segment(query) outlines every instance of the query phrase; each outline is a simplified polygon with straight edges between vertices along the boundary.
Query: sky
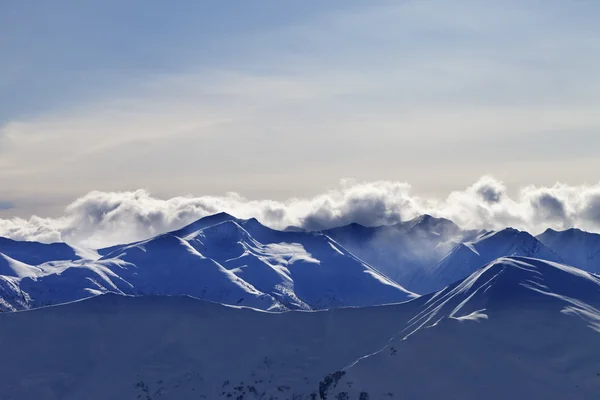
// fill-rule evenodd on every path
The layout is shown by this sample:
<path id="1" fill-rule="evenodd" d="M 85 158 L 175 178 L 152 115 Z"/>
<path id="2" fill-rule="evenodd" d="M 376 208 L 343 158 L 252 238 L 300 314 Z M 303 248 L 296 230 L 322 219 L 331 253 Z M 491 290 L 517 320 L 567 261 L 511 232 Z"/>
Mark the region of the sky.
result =
<path id="1" fill-rule="evenodd" d="M 445 208 L 456 193 L 472 193 L 484 181 L 506 190 L 506 198 L 527 208 L 534 203 L 525 193 L 570 193 L 568 198 L 556 197 L 564 212 L 561 221 L 522 214 L 515 225 L 540 230 L 542 224 L 563 227 L 574 225 L 597 229 L 588 207 L 600 181 L 600 112 L 600 27 L 597 23 L 600 3 L 589 0 L 498 0 L 318 1 L 286 2 L 206 1 L 178 0 L 170 2 L 126 1 L 42 0 L 35 2 L 0 2 L 0 234 L 29 237 L 22 232 L 38 232 L 38 221 L 50 221 L 52 239 L 69 237 L 72 228 L 55 229 L 85 199 L 151 199 L 165 204 L 174 199 L 214 199 L 222 205 L 234 197 L 241 206 L 230 211 L 251 215 L 248 204 L 307 204 L 320 208 L 318 199 L 327 198 L 333 204 L 352 188 L 403 187 L 418 207 L 388 214 L 384 221 L 406 218 L 419 210 L 454 217 L 470 225 L 496 225 L 508 223 L 506 219 L 479 219 L 477 209 L 457 215 Z M 274 225 L 303 222 L 307 214 L 293 212 L 285 218 L 270 218 Z M 336 208 L 333 223 L 352 219 Z M 377 212 L 364 222 L 382 222 Z"/>

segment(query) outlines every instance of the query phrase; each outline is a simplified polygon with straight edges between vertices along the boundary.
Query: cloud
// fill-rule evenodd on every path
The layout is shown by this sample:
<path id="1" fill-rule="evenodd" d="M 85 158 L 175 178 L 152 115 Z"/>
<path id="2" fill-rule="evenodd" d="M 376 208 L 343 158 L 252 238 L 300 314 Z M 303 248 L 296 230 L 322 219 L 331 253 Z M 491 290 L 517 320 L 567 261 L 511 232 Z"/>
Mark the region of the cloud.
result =
<path id="1" fill-rule="evenodd" d="M 61 233 L 68 226 L 68 222 L 65 218 L 53 219 L 34 216 L 29 219 L 16 218 L 10 219 L 0 219 L 0 236 L 6 237 L 17 240 L 30 240 L 48 243 L 55 242 L 63 240 Z"/>
<path id="2" fill-rule="evenodd" d="M 596 191 L 596 193 L 590 193 L 586 199 L 585 206 L 582 212 L 584 218 L 594 224 L 600 225 L 600 191 Z"/>
<path id="3" fill-rule="evenodd" d="M 540 221 L 551 220 L 564 221 L 567 217 L 567 215 L 564 202 L 550 193 L 542 193 L 538 196 L 533 198 L 531 204 Z"/>
<path id="4" fill-rule="evenodd" d="M 576 227 L 592 231 L 600 231 L 600 184 L 573 186 L 558 183 L 550 187 L 525 186 L 513 197 L 509 196 L 505 185 L 493 177 L 485 176 L 464 190 L 453 191 L 445 198 L 427 198 L 413 194 L 410 184 L 390 181 L 364 182 L 344 180 L 338 188 L 311 198 L 296 198 L 285 201 L 263 200 L 250 200 L 232 192 L 224 196 L 190 196 L 160 199 L 143 190 L 120 192 L 92 191 L 66 207 L 64 216 L 57 218 L 43 218 L 36 216 L 29 218 L 0 219 L 0 235 L 20 240 L 35 240 L 45 242 L 62 241 L 92 247 L 98 247 L 144 239 L 160 233 L 176 229 L 205 216 L 224 211 L 241 218 L 255 217 L 268 226 L 279 229 L 292 225 L 314 230 L 324 229 L 354 222 L 369 226 L 391 224 L 410 219 L 424 213 L 447 218 L 466 228 L 477 229 L 497 229 L 510 226 L 538 233 L 549 227 L 556 229 Z"/>
<path id="5" fill-rule="evenodd" d="M 503 183 L 498 181 L 491 177 L 485 176 L 480 179 L 476 184 L 472 186 L 472 190 L 482 199 L 489 204 L 494 204 L 500 202 L 505 194 L 506 188 Z"/>

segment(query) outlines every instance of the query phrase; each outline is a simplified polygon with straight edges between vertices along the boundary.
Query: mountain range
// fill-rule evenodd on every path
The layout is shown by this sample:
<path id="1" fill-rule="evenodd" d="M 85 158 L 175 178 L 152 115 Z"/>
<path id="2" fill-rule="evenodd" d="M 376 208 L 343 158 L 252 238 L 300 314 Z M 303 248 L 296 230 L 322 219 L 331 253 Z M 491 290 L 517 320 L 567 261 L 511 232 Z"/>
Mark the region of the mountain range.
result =
<path id="1" fill-rule="evenodd" d="M 266 227 L 254 219 L 242 220 L 223 213 L 202 219 L 174 232 L 166 233 L 144 241 L 87 252 L 98 256 L 94 259 L 82 258 L 77 251 L 65 244 L 45 244 L 4 240 L 0 245 L 0 307 L 6 311 L 25 309 L 67 302 L 107 292 L 128 295 L 189 295 L 200 299 L 231 305 L 245 306 L 265 310 L 282 310 L 293 309 L 310 310 L 344 306 L 363 306 L 406 301 L 416 296 L 350 253 L 325 234 L 313 232 L 279 232 Z"/>
<path id="2" fill-rule="evenodd" d="M 437 291 L 467 276 L 482 266 L 500 257 L 523 256 L 567 264 L 592 273 L 600 273 L 600 235 L 572 229 L 561 232 L 549 230 L 536 237 L 524 231 L 508 228 L 497 231 L 475 231 L 462 229 L 451 221 L 426 215 L 391 226 L 368 227 L 353 224 L 320 232 L 310 232 L 298 229 L 279 231 L 268 228 L 255 219 L 238 219 L 223 212 L 199 220 L 176 231 L 165 233 L 143 241 L 100 249 L 84 249 L 63 243 L 42 244 L 0 238 L 0 309 L 6 312 L 68 302 L 108 292 L 125 295 L 187 295 L 212 302 L 268 310 L 317 310 L 335 307 L 364 306 L 403 302 L 418 296 Z"/>

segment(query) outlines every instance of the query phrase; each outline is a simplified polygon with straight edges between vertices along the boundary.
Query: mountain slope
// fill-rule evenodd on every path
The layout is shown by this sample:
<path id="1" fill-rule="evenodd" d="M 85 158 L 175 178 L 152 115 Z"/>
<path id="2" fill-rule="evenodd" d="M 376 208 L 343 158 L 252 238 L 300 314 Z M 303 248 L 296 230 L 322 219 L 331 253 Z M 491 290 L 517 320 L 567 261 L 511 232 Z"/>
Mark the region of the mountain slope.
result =
<path id="1" fill-rule="evenodd" d="M 418 293 L 428 293 L 433 292 L 464 278 L 482 266 L 500 257 L 515 256 L 532 257 L 559 262 L 563 260 L 529 233 L 510 228 L 499 231 L 488 232 L 479 236 L 473 241 L 461 243 L 438 264 L 417 278 L 414 286 Z"/>
<path id="2" fill-rule="evenodd" d="M 246 220 L 231 219 L 193 232 L 186 230 L 185 240 L 198 251 L 213 259 L 242 279 L 263 291 L 271 294 L 289 308 L 316 309 L 350 305 L 355 306 L 381 304 L 408 300 L 415 296 L 397 284 L 382 276 L 365 263 L 355 257 L 325 235 L 308 232 L 284 232 L 273 230 L 264 226 L 254 219 Z"/>
<path id="3" fill-rule="evenodd" d="M 476 236 L 476 232 L 463 230 L 451 221 L 426 215 L 422 215 L 412 220 L 389 226 L 367 227 L 357 224 L 353 224 L 324 231 L 328 235 L 357 256 L 374 266 L 380 271 L 409 290 L 419 292 L 418 279 L 426 271 L 437 264 L 454 248 L 460 243 L 466 240 L 470 240 Z"/>
<path id="4" fill-rule="evenodd" d="M 503 258 L 489 264 L 461 282 L 429 297 L 426 306 L 410 321 L 405 330 L 380 351 L 362 358 L 337 374 L 336 386 L 330 390 L 328 398 L 360 399 L 361 393 L 368 393 L 369 398 L 385 398 L 389 394 L 403 398 L 505 399 L 509 398 L 580 399 L 594 399 L 600 389 L 600 279 L 573 268 L 540 260 L 523 258 Z"/>
<path id="5" fill-rule="evenodd" d="M 7 362 L 0 364 L 0 392 L 9 399 L 128 399 L 133 398 L 175 400 L 218 399 L 344 399 L 433 398 L 482 399 L 532 398 L 557 399 L 596 399 L 600 384 L 600 280 L 584 272 L 554 263 L 518 257 L 498 259 L 445 290 L 401 304 L 375 307 L 337 309 L 324 311 L 272 313 L 208 303 L 190 298 L 146 296 L 136 297 L 105 295 L 73 303 L 23 312 L 0 314 L 0 343 L 11 343 L 2 350 Z"/>
<path id="6" fill-rule="evenodd" d="M 166 233 L 151 240 L 122 248 L 113 258 L 102 259 L 115 274 L 132 286 L 133 294 L 188 295 L 202 299 L 226 304 L 241 305 L 262 309 L 280 309 L 281 305 L 271 296 L 263 293 L 235 275 L 213 260 L 204 256 L 194 249 L 187 241 Z"/>
<path id="7" fill-rule="evenodd" d="M 586 232 L 578 229 L 570 229 L 563 231 L 556 231 L 549 229 L 537 236 L 537 238 L 570 265 L 575 266 L 589 272 L 600 273 L 600 234 Z"/>

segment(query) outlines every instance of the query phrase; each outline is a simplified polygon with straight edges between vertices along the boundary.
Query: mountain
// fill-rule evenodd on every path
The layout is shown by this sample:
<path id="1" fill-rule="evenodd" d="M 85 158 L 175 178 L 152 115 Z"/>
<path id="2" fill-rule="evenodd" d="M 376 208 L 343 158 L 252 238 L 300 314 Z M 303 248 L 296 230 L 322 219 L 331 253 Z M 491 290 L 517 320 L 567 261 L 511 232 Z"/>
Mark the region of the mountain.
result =
<path id="1" fill-rule="evenodd" d="M 425 399 L 442 398 L 503 400 L 509 398 L 596 399 L 600 385 L 600 280 L 585 272 L 559 264 L 529 258 L 514 257 L 498 259 L 442 291 L 399 304 L 308 312 L 292 311 L 274 313 L 210 303 L 187 297 L 101 295 L 73 303 L 16 313 L 0 313 L 0 343 L 11 344 L 3 347 L 4 363 L 0 364 L 0 394 L 9 399 L 161 399 L 168 400 L 225 399 L 383 399 L 392 398 Z"/>
<path id="2" fill-rule="evenodd" d="M 570 229 L 563 231 L 557 231 L 549 229 L 536 237 L 555 253 L 561 257 L 567 264 L 575 266 L 589 272 L 600 273 L 600 234 L 586 232 L 578 229 Z"/>
<path id="3" fill-rule="evenodd" d="M 308 232 L 282 232 L 267 228 L 254 219 L 241 220 L 223 213 L 199 220 L 181 229 L 143 241 L 99 250 L 100 258 L 47 262 L 37 265 L 17 264 L 15 260 L 4 257 L 6 266 L 0 265 L 0 310 L 11 311 L 67 302 L 106 292 L 131 295 L 188 295 L 213 302 L 250 307 L 265 310 L 303 309 L 307 310 L 346 306 L 358 306 L 402 302 L 416 296 L 382 275 L 323 234 Z"/>
<path id="4" fill-rule="evenodd" d="M 429 297 L 426 305 L 409 323 L 405 329 L 380 350 L 360 359 L 332 376 L 326 398 L 360 399 L 363 392 L 371 398 L 384 398 L 390 393 L 400 398 L 517 399 L 594 399 L 600 389 L 600 279 L 574 268 L 535 259 L 514 257 L 499 259 L 480 269 L 466 279 Z"/>
<path id="5" fill-rule="evenodd" d="M 322 232 L 332 238 L 358 257 L 372 265 L 384 274 L 409 290 L 417 292 L 421 289 L 418 283 L 421 276 L 438 263 L 454 248 L 464 241 L 470 240 L 477 236 L 477 232 L 473 231 L 463 230 L 451 221 L 443 218 L 435 218 L 429 215 L 423 215 L 411 220 L 390 226 L 366 227 L 356 223 Z"/>
<path id="6" fill-rule="evenodd" d="M 500 257 L 511 256 L 520 256 L 537 258 L 559 262 L 563 261 L 560 257 L 529 233 L 511 228 L 507 228 L 503 230 L 483 233 L 473 240 L 462 243 L 456 247 L 440 262 L 417 277 L 413 283 L 412 288 L 419 293 L 427 293 L 439 290 L 469 275 L 482 266 Z"/>

